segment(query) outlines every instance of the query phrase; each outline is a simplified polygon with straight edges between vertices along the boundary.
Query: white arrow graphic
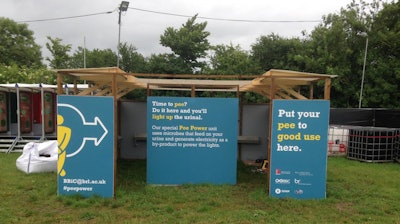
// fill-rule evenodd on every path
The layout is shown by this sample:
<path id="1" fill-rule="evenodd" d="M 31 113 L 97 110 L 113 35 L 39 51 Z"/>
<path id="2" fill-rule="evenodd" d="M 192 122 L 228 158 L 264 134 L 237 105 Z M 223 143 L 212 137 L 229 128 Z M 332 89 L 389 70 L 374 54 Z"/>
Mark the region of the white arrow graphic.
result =
<path id="1" fill-rule="evenodd" d="M 90 122 L 86 121 L 86 120 L 82 113 L 79 109 L 72 105 L 68 104 L 59 103 L 57 106 L 62 107 L 67 107 L 72 109 L 80 116 L 82 120 L 82 124 L 86 126 L 95 126 L 100 125 L 102 128 L 104 132 L 100 138 L 92 137 L 84 137 L 82 143 L 78 149 L 74 152 L 65 156 L 70 157 L 72 157 L 79 153 L 83 148 L 85 145 L 86 141 L 94 141 L 94 145 L 97 146 L 99 145 L 108 133 L 108 131 L 101 120 L 101 119 L 96 116 L 93 122 Z"/>

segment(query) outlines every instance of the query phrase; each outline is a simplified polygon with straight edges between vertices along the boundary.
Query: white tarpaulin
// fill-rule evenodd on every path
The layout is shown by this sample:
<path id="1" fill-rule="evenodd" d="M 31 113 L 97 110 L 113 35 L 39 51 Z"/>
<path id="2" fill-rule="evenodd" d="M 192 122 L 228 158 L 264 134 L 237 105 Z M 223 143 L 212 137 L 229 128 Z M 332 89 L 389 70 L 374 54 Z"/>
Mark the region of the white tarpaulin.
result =
<path id="1" fill-rule="evenodd" d="M 28 143 L 24 146 L 22 155 L 16 160 L 16 165 L 18 169 L 26 173 L 54 172 L 57 172 L 58 148 L 57 140 L 48 141 L 39 143 L 31 142 Z"/>

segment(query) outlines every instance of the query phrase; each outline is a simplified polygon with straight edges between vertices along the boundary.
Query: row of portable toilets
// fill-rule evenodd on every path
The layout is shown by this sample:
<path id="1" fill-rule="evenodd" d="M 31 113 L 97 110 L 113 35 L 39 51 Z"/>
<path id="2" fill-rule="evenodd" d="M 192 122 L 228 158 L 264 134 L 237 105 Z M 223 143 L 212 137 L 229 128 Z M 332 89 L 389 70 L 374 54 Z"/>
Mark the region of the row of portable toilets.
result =
<path id="1" fill-rule="evenodd" d="M 20 91 L 18 100 L 17 99 L 16 93 L 0 91 L 0 133 L 6 133 L 11 131 L 10 125 L 13 123 L 18 123 L 17 113 L 15 112 L 19 106 L 19 128 L 21 133 L 32 133 L 34 124 L 43 122 L 43 127 L 45 133 L 54 133 L 56 125 L 55 118 L 56 105 L 55 104 L 55 93 L 49 92 L 43 92 L 43 98 L 42 93 L 26 92 Z M 17 104 L 19 100 L 19 105 Z"/>
<path id="2" fill-rule="evenodd" d="M 328 135 L 328 155 L 343 155 L 350 159 L 367 162 L 393 162 L 395 161 L 400 162 L 400 129 L 394 128 L 375 127 L 353 126 L 330 125 Z"/>

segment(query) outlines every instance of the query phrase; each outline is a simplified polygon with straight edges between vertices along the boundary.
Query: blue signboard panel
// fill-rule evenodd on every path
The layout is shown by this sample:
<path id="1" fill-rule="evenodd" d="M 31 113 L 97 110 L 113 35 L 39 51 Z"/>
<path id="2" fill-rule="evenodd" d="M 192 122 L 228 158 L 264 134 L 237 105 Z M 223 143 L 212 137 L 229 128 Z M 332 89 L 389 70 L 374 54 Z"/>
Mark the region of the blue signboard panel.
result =
<path id="1" fill-rule="evenodd" d="M 279 198 L 284 197 L 303 199 L 320 199 L 326 197 L 327 138 L 329 125 L 329 101 L 323 100 L 274 100 L 272 107 L 272 124 L 270 170 L 270 196 Z"/>
<path id="2" fill-rule="evenodd" d="M 114 197 L 114 191 L 114 99 L 111 97 L 100 97 L 70 96 L 63 95 L 58 96 L 57 111 L 57 124 L 58 150 L 59 154 L 58 161 L 58 195 L 71 195 L 78 194 L 84 196 L 88 196 L 97 195 L 103 197 Z"/>
<path id="3" fill-rule="evenodd" d="M 234 98 L 194 98 L 172 97 L 148 97 L 147 104 L 147 131 L 148 135 L 147 148 L 147 182 L 151 184 L 172 185 L 190 183 L 197 184 L 201 183 L 220 184 L 236 184 L 237 152 L 238 118 L 238 99 Z"/>

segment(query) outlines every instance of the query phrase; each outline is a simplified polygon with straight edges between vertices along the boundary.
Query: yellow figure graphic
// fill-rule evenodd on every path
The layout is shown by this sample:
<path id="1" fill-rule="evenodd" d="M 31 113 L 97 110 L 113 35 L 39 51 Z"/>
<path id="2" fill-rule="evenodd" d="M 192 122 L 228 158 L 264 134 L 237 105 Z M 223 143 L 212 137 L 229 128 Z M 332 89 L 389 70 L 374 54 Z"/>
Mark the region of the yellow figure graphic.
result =
<path id="1" fill-rule="evenodd" d="M 64 165 L 67 153 L 66 154 L 66 149 L 70 140 L 71 136 L 71 130 L 69 127 L 63 126 L 62 125 L 64 121 L 64 120 L 63 116 L 59 115 L 57 115 L 57 121 L 58 127 L 57 131 L 58 147 L 58 164 L 57 162 L 58 168 L 58 173 L 61 177 L 66 175 L 66 171 L 63 169 L 63 165 Z"/>

